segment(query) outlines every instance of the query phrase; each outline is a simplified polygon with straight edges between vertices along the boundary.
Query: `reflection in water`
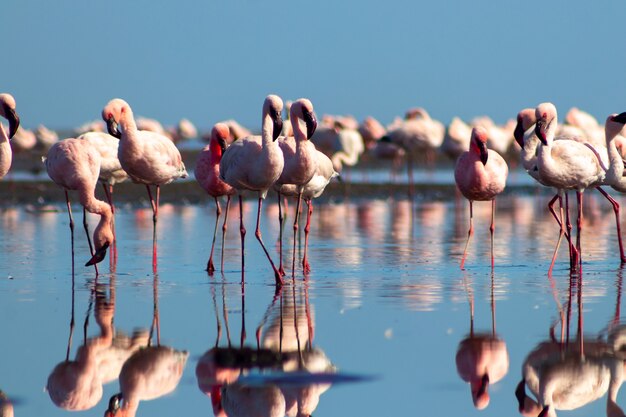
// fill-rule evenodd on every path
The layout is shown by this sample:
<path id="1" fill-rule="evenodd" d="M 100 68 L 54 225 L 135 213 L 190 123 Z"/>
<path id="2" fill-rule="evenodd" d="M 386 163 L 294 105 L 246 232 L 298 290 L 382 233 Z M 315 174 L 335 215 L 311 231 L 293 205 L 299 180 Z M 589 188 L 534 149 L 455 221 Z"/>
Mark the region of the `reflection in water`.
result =
<path id="1" fill-rule="evenodd" d="M 624 371 L 626 356 L 626 327 L 617 325 L 619 319 L 622 275 L 620 270 L 619 276 L 616 307 L 613 319 L 609 322 L 608 338 L 583 338 L 582 277 L 572 276 L 570 282 L 568 305 L 572 300 L 571 293 L 577 288 L 578 320 L 577 325 L 578 333 L 576 342 L 570 343 L 569 337 L 564 339 L 564 334 L 569 334 L 569 314 L 562 311 L 558 298 L 556 300 L 560 311 L 561 327 L 567 327 L 566 331 L 561 330 L 561 340 L 556 340 L 554 329 L 556 322 L 550 329 L 550 340 L 539 343 L 526 357 L 522 369 L 523 379 L 518 385 L 515 393 L 519 403 L 519 412 L 525 416 L 556 416 L 556 410 L 571 410 L 579 408 L 600 398 L 608 392 L 606 411 L 608 417 L 625 416 L 622 410 L 617 404 L 617 396 L 624 379 Z M 536 399 L 529 397 L 525 392 L 526 387 L 530 390 Z"/>
<path id="2" fill-rule="evenodd" d="M 321 394 L 330 388 L 331 380 L 315 381 L 316 376 L 334 374 L 336 370 L 322 350 L 313 346 L 313 340 L 315 323 L 312 307 L 309 303 L 307 284 L 297 285 L 293 281 L 291 287 L 283 287 L 273 298 L 256 331 L 256 348 L 242 346 L 236 349 L 231 343 L 228 316 L 224 315 L 228 347 L 219 347 L 221 331 L 215 286 L 211 287 L 217 327 L 218 338 L 214 346 L 201 357 L 195 369 L 200 390 L 210 397 L 215 415 L 232 417 L 257 415 L 270 416 L 310 416 L 317 407 Z M 223 312 L 227 311 L 225 294 L 222 283 L 222 294 Z M 245 327 L 242 319 L 242 332 Z"/>
<path id="3" fill-rule="evenodd" d="M 470 335 L 460 342 L 456 356 L 456 365 L 459 376 L 470 385 L 473 403 L 477 409 L 482 410 L 488 406 L 490 399 L 488 389 L 489 385 L 498 382 L 507 374 L 509 366 L 509 356 L 505 342 L 496 335 L 494 287 L 494 274 L 491 273 L 491 303 L 492 325 L 491 332 L 477 333 L 474 329 L 474 296 L 466 275 L 464 279 L 470 306 Z"/>
<path id="4" fill-rule="evenodd" d="M 83 345 L 78 349 L 74 360 L 69 360 L 69 354 L 71 346 L 71 335 L 68 344 L 66 359 L 55 367 L 49 376 L 47 384 L 47 390 L 53 403 L 61 408 L 74 411 L 91 409 L 100 401 L 103 391 L 103 384 L 113 381 L 117 378 L 124 362 L 131 354 L 147 343 L 148 335 L 146 331 L 138 331 L 129 337 L 113 328 L 113 319 L 115 307 L 115 280 L 111 276 L 110 287 L 110 298 L 107 302 L 106 287 L 101 284 L 96 284 L 95 295 L 95 318 L 100 330 L 100 334 L 85 340 Z M 88 322 L 85 321 L 85 333 L 86 335 Z"/>
<path id="5" fill-rule="evenodd" d="M 153 280 L 153 320 L 146 346 L 135 351 L 124 363 L 119 374 L 120 392 L 111 397 L 105 416 L 133 417 L 138 409 L 140 401 L 145 401 L 155 399 L 174 391 L 180 381 L 189 355 L 188 351 L 181 351 L 160 344 L 160 318 L 158 306 L 158 275 L 155 270 Z M 156 330 L 157 346 L 151 346 L 151 341 Z"/>

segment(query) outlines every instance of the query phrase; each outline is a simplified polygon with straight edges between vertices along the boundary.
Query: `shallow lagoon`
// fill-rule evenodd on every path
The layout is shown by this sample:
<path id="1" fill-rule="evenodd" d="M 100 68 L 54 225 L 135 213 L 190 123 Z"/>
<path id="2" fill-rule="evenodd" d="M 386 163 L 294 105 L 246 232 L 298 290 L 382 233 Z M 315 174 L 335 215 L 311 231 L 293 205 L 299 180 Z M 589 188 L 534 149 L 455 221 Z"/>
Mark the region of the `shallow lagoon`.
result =
<path id="1" fill-rule="evenodd" d="M 244 327 L 244 345 L 256 347 L 255 331 L 262 322 L 267 332 L 278 326 L 282 302 L 284 335 L 294 334 L 293 305 L 298 305 L 298 324 L 305 304 L 310 324 L 299 336 L 323 352 L 340 372 L 372 376 L 372 381 L 350 384 L 337 384 L 321 395 L 314 415 L 332 416 L 349 415 L 518 415 L 515 393 L 524 359 L 540 342 L 548 340 L 550 327 L 559 317 L 559 306 L 569 318 L 569 341 L 575 346 L 579 309 L 583 305 L 585 337 L 606 336 L 608 327 L 618 319 L 622 274 L 617 254 L 613 213 L 602 199 L 592 198 L 586 206 L 582 300 L 578 300 L 579 279 L 570 280 L 566 249 L 564 245 L 551 282 L 546 274 L 558 230 L 544 208 L 550 195 L 539 193 L 510 193 L 498 202 L 495 248 L 496 264 L 493 276 L 489 264 L 489 204 L 475 204 L 475 237 L 471 243 L 466 272 L 458 268 L 467 228 L 467 202 L 448 198 L 434 202 L 423 196 L 412 205 L 405 199 L 355 198 L 331 198 L 316 206 L 311 228 L 310 247 L 311 274 L 306 282 L 298 268 L 294 285 L 289 279 L 277 298 L 271 269 L 254 236 L 255 201 L 245 202 L 247 228 L 245 290 L 242 297 L 237 209 L 232 211 L 226 241 L 224 273 L 209 277 L 205 271 L 215 213 L 212 204 L 164 205 L 160 211 L 158 273 L 152 271 L 152 211 L 121 203 L 116 216 L 119 255 L 115 264 L 107 256 L 96 279 L 93 269 L 81 266 L 90 257 L 82 228 L 76 227 L 76 273 L 73 292 L 68 222 L 63 203 L 53 203 L 60 211 L 41 211 L 33 206 L 20 205 L 4 208 L 0 215 L 0 305 L 4 334 L 0 349 L 0 386 L 15 403 L 15 415 L 65 415 L 69 412 L 55 406 L 44 389 L 51 370 L 66 357 L 73 301 L 76 323 L 69 355 L 71 360 L 84 342 L 84 326 L 87 316 L 86 334 L 89 339 L 101 334 L 93 313 L 97 310 L 94 289 L 97 280 L 98 300 L 114 304 L 114 328 L 129 335 L 136 329 L 151 329 L 155 293 L 158 298 L 161 344 L 190 352 L 182 379 L 173 394 L 140 403 L 138 415 L 212 415 L 211 401 L 198 387 L 195 371 L 199 358 L 216 343 L 218 316 L 222 328 L 219 346 L 228 346 L 224 310 L 232 345 L 239 345 Z M 470 332 L 470 299 L 474 302 L 474 332 L 490 334 L 494 326 L 498 337 L 505 342 L 510 361 L 506 375 L 490 387 L 491 404 L 483 411 L 474 410 L 469 385 L 458 375 L 455 358 L 460 343 Z M 265 242 L 276 260 L 277 204 L 269 197 L 263 209 L 262 230 Z M 117 380 L 104 385 L 99 403 L 80 415 L 102 416 L 111 396 L 120 390 Z M 604 415 L 605 398 L 572 412 L 560 411 L 560 415 Z M 291 211 L 284 239 L 286 250 L 291 253 Z M 98 219 L 90 218 L 92 230 Z"/>

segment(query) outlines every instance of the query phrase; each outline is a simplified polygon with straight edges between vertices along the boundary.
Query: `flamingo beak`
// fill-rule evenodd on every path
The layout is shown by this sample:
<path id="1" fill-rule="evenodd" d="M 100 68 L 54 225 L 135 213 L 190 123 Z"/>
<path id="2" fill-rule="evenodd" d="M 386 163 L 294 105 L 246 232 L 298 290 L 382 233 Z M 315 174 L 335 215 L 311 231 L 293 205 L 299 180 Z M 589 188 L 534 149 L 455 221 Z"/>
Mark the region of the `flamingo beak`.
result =
<path id="1" fill-rule="evenodd" d="M 547 128 L 546 125 L 546 121 L 545 119 L 541 119 L 537 121 L 535 128 L 535 133 L 542 143 L 542 144 L 547 146 L 546 132 Z"/>
<path id="2" fill-rule="evenodd" d="M 484 166 L 486 164 L 488 160 L 488 151 L 486 143 L 482 142 L 479 142 L 478 145 L 480 153 L 480 159 Z"/>
<path id="3" fill-rule="evenodd" d="M 521 120 L 518 120 L 517 124 L 514 131 L 514 137 L 519 146 L 522 148 L 524 147 L 524 131 L 523 127 L 522 122 Z"/>
<path id="4" fill-rule="evenodd" d="M 548 415 L 549 409 L 549 405 L 544 407 L 538 416 L 539 417 L 546 417 Z"/>
<path id="5" fill-rule="evenodd" d="M 307 139 L 311 139 L 316 129 L 318 124 L 314 112 L 304 111 L 304 119 L 307 129 Z"/>
<path id="6" fill-rule="evenodd" d="M 515 395 L 518 402 L 518 409 L 520 413 L 524 410 L 524 405 L 526 397 L 525 386 L 525 380 L 522 380 L 518 385 L 515 391 Z"/>
<path id="7" fill-rule="evenodd" d="M 226 141 L 224 139 L 220 138 L 218 138 L 218 143 L 223 153 L 226 149 Z"/>
<path id="8" fill-rule="evenodd" d="M 115 138 L 121 139 L 121 133 L 118 128 L 118 124 L 113 116 L 111 116 L 106 120 L 108 133 L 112 136 L 117 137 Z"/>
<path id="9" fill-rule="evenodd" d="M 4 109 L 5 116 L 9 122 L 9 140 L 15 135 L 20 124 L 20 120 L 17 114 L 14 109 L 5 104 L 4 103 Z"/>
<path id="10" fill-rule="evenodd" d="M 626 124 L 626 112 L 623 112 L 613 118 L 613 121 L 618 123 L 625 124 Z"/>
<path id="11" fill-rule="evenodd" d="M 105 417 L 114 416 L 115 416 L 118 411 L 120 407 L 120 404 L 123 398 L 122 392 L 114 395 L 110 398 L 108 408 L 105 413 Z"/>
<path id="12" fill-rule="evenodd" d="M 90 266 L 98 263 L 102 261 L 105 257 L 107 253 L 107 250 L 110 244 L 107 241 L 101 248 L 97 249 L 95 253 L 92 257 L 85 265 L 86 266 Z"/>
<path id="13" fill-rule="evenodd" d="M 273 119 L 273 124 L 274 122 L 273 129 L 273 140 L 275 141 L 280 135 L 282 131 L 283 125 L 282 115 L 278 114 Z"/>

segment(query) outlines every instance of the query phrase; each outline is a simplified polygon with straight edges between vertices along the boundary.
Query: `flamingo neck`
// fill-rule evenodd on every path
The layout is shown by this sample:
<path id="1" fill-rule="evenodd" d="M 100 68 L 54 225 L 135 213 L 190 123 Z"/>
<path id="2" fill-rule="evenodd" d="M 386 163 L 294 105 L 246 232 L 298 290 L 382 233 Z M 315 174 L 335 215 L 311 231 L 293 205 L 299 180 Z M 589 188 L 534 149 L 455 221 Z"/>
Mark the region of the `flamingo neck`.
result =
<path id="1" fill-rule="evenodd" d="M 123 417 L 133 417 L 135 416 L 139 406 L 139 401 L 133 398 L 132 397 L 128 399 L 125 396 L 124 400 L 124 403 L 120 409 L 121 415 Z"/>
<path id="2" fill-rule="evenodd" d="M 123 134 L 129 135 L 137 131 L 137 127 L 132 111 L 129 106 L 124 107 L 125 111 L 121 113 L 119 124 Z"/>
<path id="3" fill-rule="evenodd" d="M 4 143 L 4 142 L 8 143 L 9 141 L 8 135 L 7 134 L 2 123 L 0 123 L 0 143 Z"/>
<path id="4" fill-rule="evenodd" d="M 606 173 L 605 182 L 611 185 L 616 184 L 620 182 L 622 178 L 624 170 L 624 162 L 615 144 L 615 140 L 616 134 L 615 134 L 610 137 L 607 136 L 607 148 L 609 159 L 609 168 Z"/>
<path id="5" fill-rule="evenodd" d="M 219 164 L 222 158 L 222 149 L 217 140 L 211 140 L 209 148 L 210 152 L 210 160 L 212 164 Z"/>
<path id="6" fill-rule="evenodd" d="M 272 119 L 269 114 L 265 113 L 263 118 L 262 125 L 262 143 L 264 147 L 266 147 L 274 142 L 273 137 L 274 124 Z"/>
<path id="7" fill-rule="evenodd" d="M 525 169 L 528 170 L 534 169 L 536 162 L 536 154 L 537 148 L 540 142 L 538 138 L 534 133 L 534 125 L 525 131 L 524 136 L 524 146 L 521 153 L 522 163 Z"/>
<path id="8" fill-rule="evenodd" d="M 356 164 L 358 156 L 356 155 L 350 155 L 342 151 L 341 151 L 334 154 L 331 159 L 334 167 L 336 171 L 340 171 L 343 164 L 350 166 Z"/>

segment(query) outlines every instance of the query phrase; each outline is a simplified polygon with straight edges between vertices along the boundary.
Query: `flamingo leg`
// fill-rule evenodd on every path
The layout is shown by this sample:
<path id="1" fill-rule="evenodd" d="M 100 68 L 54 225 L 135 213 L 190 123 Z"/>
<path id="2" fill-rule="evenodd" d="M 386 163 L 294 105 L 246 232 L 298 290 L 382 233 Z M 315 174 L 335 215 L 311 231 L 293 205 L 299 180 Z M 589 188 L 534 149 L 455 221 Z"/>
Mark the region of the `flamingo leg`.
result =
<path id="1" fill-rule="evenodd" d="M 229 194 L 227 197 L 227 201 L 226 205 L 224 223 L 223 221 L 222 230 L 221 251 L 221 270 L 223 273 L 224 267 L 224 253 L 225 239 L 227 228 L 227 222 L 230 204 L 231 200 L 231 196 Z"/>
<path id="2" fill-rule="evenodd" d="M 573 243 L 571 237 L 572 225 L 570 221 L 569 210 L 569 198 L 567 192 L 565 195 L 566 209 L 565 207 L 566 215 L 566 222 L 567 230 L 566 237 L 568 240 L 570 251 L 570 264 L 572 269 L 576 270 L 579 260 L 580 255 L 577 249 Z"/>
<path id="3" fill-rule="evenodd" d="M 67 190 L 65 190 L 66 203 L 68 211 L 69 219 L 69 223 L 71 235 L 71 251 L 72 271 L 72 276 L 74 276 L 75 269 L 74 260 L 74 224 L 69 197 Z"/>
<path id="4" fill-rule="evenodd" d="M 243 202 L 242 197 L 243 196 L 239 195 L 240 222 L 241 249 L 241 254 L 242 258 L 241 265 L 241 282 L 243 286 L 244 280 L 245 256 L 245 240 L 246 230 L 243 223 Z"/>
<path id="5" fill-rule="evenodd" d="M 464 266 L 467 254 L 467 250 L 469 245 L 470 240 L 473 234 L 473 201 L 469 199 L 470 217 L 470 224 L 464 251 L 462 259 L 460 266 L 461 269 L 464 269 Z"/>
<path id="6" fill-rule="evenodd" d="M 292 268 L 292 278 L 295 278 L 295 269 L 296 247 L 298 226 L 299 218 L 301 207 L 302 193 L 302 189 L 300 188 L 298 195 L 297 205 L 295 213 L 295 217 L 293 227 L 294 236 L 293 245 Z"/>
<path id="7" fill-rule="evenodd" d="M 616 219 L 616 225 L 617 235 L 620 253 L 620 259 L 622 264 L 626 263 L 626 258 L 624 254 L 622 239 L 621 235 L 620 216 L 620 208 L 619 203 L 604 190 L 600 187 L 595 187 L 611 204 L 613 208 Z"/>
<path id="8" fill-rule="evenodd" d="M 280 273 L 273 262 L 270 255 L 265 246 L 263 242 L 261 233 L 260 228 L 260 217 L 262 205 L 263 198 L 259 197 L 258 202 L 258 208 L 255 235 L 267 257 L 271 265 L 275 275 L 276 285 L 282 285 L 283 283 L 282 275 Z"/>
<path id="9" fill-rule="evenodd" d="M 576 248 L 578 252 L 578 265 L 582 270 L 582 261 L 581 238 L 582 229 L 583 213 L 583 196 L 582 192 L 578 191 L 577 192 L 578 211 L 577 226 L 577 231 Z"/>
<path id="10" fill-rule="evenodd" d="M 219 218 L 221 214 L 221 209 L 218 198 L 214 197 L 216 205 L 216 216 L 213 236 L 212 243 L 209 260 L 208 261 L 206 271 L 210 274 L 208 275 L 213 275 L 215 269 L 213 261 L 213 257 L 217 230 L 218 226 Z"/>
<path id="11" fill-rule="evenodd" d="M 117 256 L 116 249 L 116 242 L 115 219 L 115 207 L 113 203 L 113 185 L 109 184 L 108 186 L 103 181 L 102 183 L 103 189 L 108 202 L 111 208 L 112 214 L 112 218 L 111 227 L 113 235 L 113 243 L 110 252 L 110 260 L 115 260 Z"/>
<path id="12" fill-rule="evenodd" d="M 563 211 L 563 203 L 562 198 L 558 193 L 551 201 L 552 205 L 556 198 L 558 198 L 560 205 L 560 220 L 556 217 L 556 213 L 554 211 L 553 207 L 549 204 L 550 211 L 552 212 L 556 219 L 559 226 L 559 236 L 555 248 L 549 270 L 548 271 L 548 275 L 551 276 L 552 272 L 557 256 L 558 252 L 562 239 L 562 238 L 565 233 L 565 225 L 563 217 L 564 216 Z"/>
<path id="13" fill-rule="evenodd" d="M 494 268 L 494 242 L 495 220 L 495 212 L 496 208 L 495 197 L 492 201 L 492 212 L 490 229 L 491 247 L 491 265 L 492 271 Z"/>
<path id="14" fill-rule="evenodd" d="M 156 272 L 157 266 L 157 227 L 158 213 L 158 209 L 160 194 L 160 187 L 158 184 L 156 187 L 156 203 L 153 197 L 149 185 L 146 185 L 151 204 L 153 211 L 153 256 L 152 261 L 153 271 Z"/>
<path id="15" fill-rule="evenodd" d="M 282 277 L 285 275 L 283 264 L 283 250 L 282 252 L 283 247 L 282 243 L 283 231 L 283 226 L 284 218 L 282 209 L 281 194 L 282 193 L 278 192 L 278 198 L 279 220 L 279 267 L 278 269 Z"/>
<path id="16" fill-rule="evenodd" d="M 307 214 L 307 219 L 304 231 L 305 231 L 305 242 L 303 260 L 302 259 L 303 269 L 304 273 L 306 274 L 310 273 L 311 269 L 308 260 L 307 252 L 308 250 L 308 243 L 310 228 L 310 223 L 313 212 L 313 204 L 311 200 L 307 199 L 305 201 L 307 205 L 308 209 Z"/>

